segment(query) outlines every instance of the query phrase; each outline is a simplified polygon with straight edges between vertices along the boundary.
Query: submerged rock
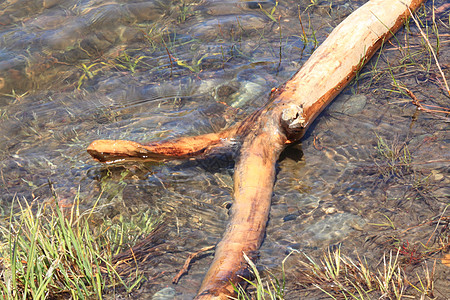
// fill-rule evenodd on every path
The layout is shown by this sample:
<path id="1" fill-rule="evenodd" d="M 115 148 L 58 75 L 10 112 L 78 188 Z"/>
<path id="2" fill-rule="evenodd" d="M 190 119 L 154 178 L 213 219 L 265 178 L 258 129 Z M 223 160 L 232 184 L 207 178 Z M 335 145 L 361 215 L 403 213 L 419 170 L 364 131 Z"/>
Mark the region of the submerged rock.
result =
<path id="1" fill-rule="evenodd" d="M 213 92 L 213 95 L 216 101 L 227 105 L 235 108 L 239 108 L 244 106 L 250 101 L 256 98 L 264 89 L 263 85 L 259 83 L 262 81 L 256 78 L 257 83 L 250 81 L 244 81 L 240 82 L 236 80 L 234 80 L 218 86 Z"/>
<path id="2" fill-rule="evenodd" d="M 152 300 L 170 300 L 175 299 L 175 296 L 176 292 L 174 288 L 170 287 L 167 287 L 157 292 L 153 295 Z"/>
<path id="3" fill-rule="evenodd" d="M 310 240 L 319 243 L 326 241 L 329 243 L 337 242 L 341 240 L 346 236 L 353 230 L 362 230 L 362 229 L 366 223 L 364 219 L 359 216 L 353 214 L 347 213 L 338 213 L 331 215 L 327 215 L 322 219 L 313 224 L 308 228 L 304 231 L 307 237 L 308 235 Z"/>
<path id="4" fill-rule="evenodd" d="M 354 95 L 343 95 L 337 98 L 332 104 L 329 108 L 329 111 L 335 113 L 342 113 L 348 115 L 355 115 L 361 112 L 365 108 L 367 101 L 367 96 L 360 94 L 356 94 Z"/>

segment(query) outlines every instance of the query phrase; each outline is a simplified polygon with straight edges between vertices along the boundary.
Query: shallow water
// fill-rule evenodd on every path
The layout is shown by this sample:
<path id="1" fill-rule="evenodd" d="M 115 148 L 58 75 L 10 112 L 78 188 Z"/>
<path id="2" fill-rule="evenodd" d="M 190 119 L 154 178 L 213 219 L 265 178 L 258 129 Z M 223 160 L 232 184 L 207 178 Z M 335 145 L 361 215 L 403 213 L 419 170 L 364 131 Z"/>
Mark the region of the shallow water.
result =
<path id="1" fill-rule="evenodd" d="M 84 149 L 95 139 L 128 139 L 144 142 L 217 131 L 234 123 L 264 104 L 271 89 L 289 79 L 333 28 L 363 1 L 319 1 L 319 5 L 309 7 L 310 1 L 280 1 L 270 17 L 274 2 L 234 1 L 10 1 L 0 3 L 0 88 L 1 210 L 6 215 L 14 198 L 51 201 L 50 181 L 61 202 L 72 203 L 78 194 L 84 207 L 89 209 L 100 196 L 99 217 L 112 218 L 118 214 L 135 214 L 150 209 L 156 214 L 165 214 L 168 231 L 166 239 L 173 244 L 163 257 L 141 267 L 150 279 L 134 295 L 148 297 L 168 286 L 174 288 L 176 299 L 192 299 L 212 258 L 208 256 L 195 262 L 177 286 L 168 283 L 190 253 L 218 242 L 227 223 L 232 191 L 233 156 L 221 155 L 203 159 L 157 164 L 146 163 L 106 166 L 93 161 Z M 407 227 L 441 213 L 448 200 L 449 172 L 448 121 L 443 114 L 437 116 L 417 111 L 408 98 L 390 90 L 392 79 L 388 73 L 376 73 L 373 61 L 361 71 L 362 77 L 343 92 L 320 116 L 301 143 L 288 148 L 280 158 L 266 238 L 261 248 L 259 264 L 274 271 L 291 248 L 314 254 L 338 243 L 347 251 L 366 251 L 364 239 L 376 233 L 380 228 L 369 224 L 382 222 L 384 214 L 400 227 Z M 395 75 L 429 105 L 448 106 L 448 100 L 440 86 L 439 76 L 429 54 L 421 45 L 416 29 L 413 33 L 399 32 L 401 45 L 408 38 L 416 64 L 394 69 Z M 410 164 L 397 166 L 399 173 L 390 174 L 389 163 L 379 152 L 380 137 L 394 149 L 406 144 L 410 153 Z M 389 45 L 378 60 L 377 70 L 386 70 L 388 65 L 399 65 L 404 56 Z M 448 79 L 449 43 L 441 41 L 440 58 Z M 439 23 L 439 33 L 448 36 L 449 28 Z M 299 20 L 299 11 L 307 38 L 303 38 Z M 446 1 L 435 1 L 436 7 Z"/>

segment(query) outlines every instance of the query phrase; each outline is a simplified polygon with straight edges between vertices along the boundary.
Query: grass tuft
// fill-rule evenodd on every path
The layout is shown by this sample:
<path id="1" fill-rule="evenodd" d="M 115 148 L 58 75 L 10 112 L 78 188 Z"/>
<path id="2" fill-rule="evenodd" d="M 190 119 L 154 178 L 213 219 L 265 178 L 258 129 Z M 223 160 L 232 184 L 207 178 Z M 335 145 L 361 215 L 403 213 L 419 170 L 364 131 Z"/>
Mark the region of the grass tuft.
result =
<path id="1" fill-rule="evenodd" d="M 330 250 L 324 254 L 322 259 L 318 264 L 315 260 L 303 253 L 305 260 L 301 260 L 303 281 L 302 286 L 307 288 L 311 286 L 323 292 L 329 297 L 333 299 L 374 299 L 378 298 L 387 299 L 396 299 L 413 298 L 418 292 L 421 298 L 432 297 L 433 293 L 433 284 L 435 268 L 430 273 L 428 268 L 424 262 L 425 279 L 423 279 L 417 274 L 417 283 L 413 284 L 408 279 L 400 262 L 399 257 L 400 251 L 395 252 L 391 251 L 388 255 L 384 255 L 382 261 L 382 266 L 374 271 L 370 269 L 366 261 L 360 258 L 356 261 L 342 254 L 339 248 L 334 251 Z"/>
<path id="2" fill-rule="evenodd" d="M 376 163 L 382 176 L 386 180 L 392 177 L 401 176 L 410 172 L 411 168 L 412 160 L 412 156 L 409 150 L 408 146 L 406 142 L 401 143 L 397 141 L 393 142 L 392 144 L 388 144 L 382 137 L 376 134 L 377 140 L 377 147 L 378 157 L 383 161 L 380 164 Z"/>
<path id="3" fill-rule="evenodd" d="M 124 281 L 113 266 L 113 254 L 130 245 L 124 243 L 125 230 L 127 225 L 123 225 L 119 228 L 110 224 L 104 224 L 100 234 L 96 235 L 91 227 L 91 214 L 80 214 L 77 205 L 68 210 L 63 210 L 57 205 L 49 205 L 41 204 L 36 201 L 30 203 L 26 202 L 19 202 L 20 211 L 16 214 L 10 213 L 9 228 L 0 228 L 3 235 L 0 246 L 0 295 L 6 299 L 26 299 L 63 298 L 84 299 L 93 297 L 101 300 L 103 294 L 113 288 L 120 287 L 129 292 L 138 285 L 143 278 L 138 272 Z M 144 231 L 149 232 L 155 224 L 155 222 L 145 222 Z"/>
<path id="4" fill-rule="evenodd" d="M 237 297 L 231 299 L 240 300 L 248 300 L 252 299 L 265 300 L 265 299 L 278 300 L 285 299 L 284 297 L 286 285 L 285 267 L 285 263 L 290 254 L 282 261 L 282 278 L 280 279 L 276 278 L 273 274 L 269 272 L 268 280 L 263 281 L 262 276 L 255 265 L 248 256 L 244 253 L 244 257 L 256 281 L 254 282 L 246 278 L 243 278 L 246 284 L 248 284 L 255 289 L 255 293 L 254 297 L 248 294 L 245 289 L 242 285 L 234 286 Z"/>

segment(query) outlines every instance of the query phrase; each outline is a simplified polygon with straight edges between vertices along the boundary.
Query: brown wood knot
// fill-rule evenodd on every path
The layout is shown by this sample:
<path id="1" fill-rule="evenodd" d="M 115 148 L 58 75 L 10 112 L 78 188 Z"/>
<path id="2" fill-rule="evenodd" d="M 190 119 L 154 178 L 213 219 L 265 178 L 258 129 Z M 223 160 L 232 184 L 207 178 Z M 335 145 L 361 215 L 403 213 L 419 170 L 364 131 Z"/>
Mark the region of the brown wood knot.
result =
<path id="1" fill-rule="evenodd" d="M 307 126 L 307 124 L 306 120 L 304 116 L 303 106 L 301 104 L 300 106 L 295 104 L 289 104 L 288 107 L 287 107 L 282 110 L 281 121 L 282 126 L 289 132 L 301 130 Z"/>

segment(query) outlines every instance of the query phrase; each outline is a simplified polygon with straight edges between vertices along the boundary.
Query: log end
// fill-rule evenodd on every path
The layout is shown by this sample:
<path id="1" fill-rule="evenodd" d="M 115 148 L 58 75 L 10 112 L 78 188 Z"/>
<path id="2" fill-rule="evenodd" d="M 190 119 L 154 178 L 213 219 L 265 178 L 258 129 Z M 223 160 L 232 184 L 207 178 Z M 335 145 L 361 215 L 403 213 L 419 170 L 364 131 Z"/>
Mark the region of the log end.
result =
<path id="1" fill-rule="evenodd" d="M 95 140 L 88 146 L 87 151 L 95 160 L 108 163 L 123 161 L 128 159 L 132 157 L 134 160 L 139 159 L 145 159 L 154 160 L 152 152 L 147 149 L 142 145 L 136 142 L 124 140 Z"/>
<path id="2" fill-rule="evenodd" d="M 213 288 L 215 289 L 211 289 L 203 291 L 194 298 L 194 300 L 225 300 L 234 299 L 235 294 L 234 289 L 230 291 L 226 288 Z M 230 283 L 229 287 L 232 287 Z"/>

